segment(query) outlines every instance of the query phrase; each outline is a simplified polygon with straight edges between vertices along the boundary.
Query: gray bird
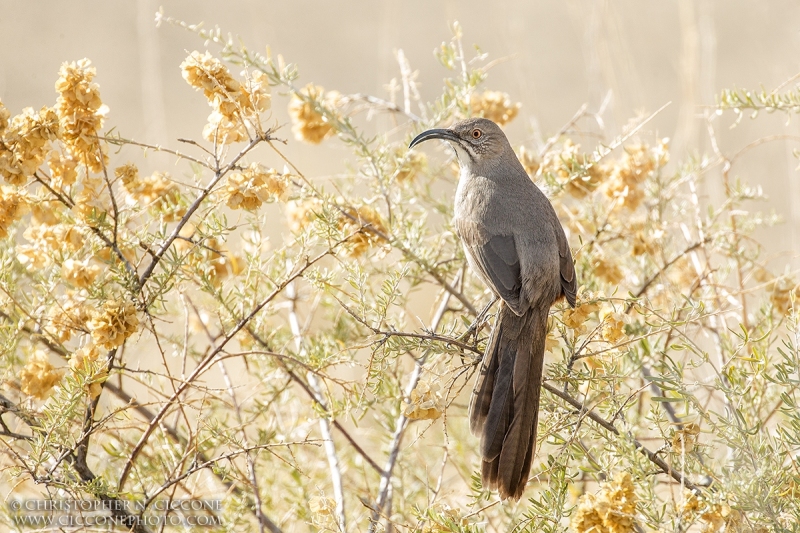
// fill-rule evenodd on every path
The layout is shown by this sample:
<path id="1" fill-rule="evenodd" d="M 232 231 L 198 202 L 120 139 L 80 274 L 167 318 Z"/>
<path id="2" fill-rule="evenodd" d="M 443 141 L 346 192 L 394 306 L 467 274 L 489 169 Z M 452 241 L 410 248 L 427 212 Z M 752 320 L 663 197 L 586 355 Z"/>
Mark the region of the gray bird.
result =
<path id="1" fill-rule="evenodd" d="M 498 490 L 501 497 L 519 500 L 526 486 L 534 453 L 549 308 L 564 296 L 573 308 L 576 296 L 576 275 L 567 239 L 552 204 L 527 175 L 502 130 L 492 121 L 482 118 L 472 118 L 460 122 L 447 129 L 431 129 L 415 137 L 409 148 L 429 139 L 444 139 L 454 148 L 460 165 L 460 177 L 455 198 L 454 227 L 461 240 L 471 268 L 502 301 L 470 402 L 470 426 L 472 433 L 481 438 L 481 479 L 485 487 Z"/>

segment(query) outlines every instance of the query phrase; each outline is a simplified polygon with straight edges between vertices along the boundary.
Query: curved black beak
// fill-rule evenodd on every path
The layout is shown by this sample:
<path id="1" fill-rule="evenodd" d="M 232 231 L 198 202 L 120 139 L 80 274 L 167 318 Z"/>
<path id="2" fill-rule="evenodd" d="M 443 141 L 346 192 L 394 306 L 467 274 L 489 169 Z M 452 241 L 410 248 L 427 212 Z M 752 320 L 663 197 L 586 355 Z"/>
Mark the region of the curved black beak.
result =
<path id="1" fill-rule="evenodd" d="M 460 142 L 461 140 L 456 133 L 449 129 L 431 129 L 421 133 L 412 140 L 409 146 L 411 148 L 420 143 L 432 139 L 438 139 L 456 142 Z"/>

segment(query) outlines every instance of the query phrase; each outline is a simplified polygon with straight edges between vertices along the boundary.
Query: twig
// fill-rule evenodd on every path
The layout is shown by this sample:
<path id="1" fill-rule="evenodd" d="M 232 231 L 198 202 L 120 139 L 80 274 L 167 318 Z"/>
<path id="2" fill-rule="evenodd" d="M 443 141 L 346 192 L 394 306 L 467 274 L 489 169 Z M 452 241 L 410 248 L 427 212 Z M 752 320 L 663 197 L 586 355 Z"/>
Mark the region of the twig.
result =
<path id="1" fill-rule="evenodd" d="M 613 424 L 604 419 L 572 396 L 547 383 L 543 383 L 542 387 L 567 402 L 579 411 L 579 416 L 586 416 L 605 429 L 617 436 L 621 436 L 620 432 L 615 428 Z M 684 474 L 675 470 L 653 452 L 644 446 L 636 439 L 631 436 L 629 436 L 636 449 L 663 472 L 694 492 L 699 493 L 700 488 L 686 478 Z"/>
<path id="2" fill-rule="evenodd" d="M 281 283 L 263 300 L 257 305 L 230 330 L 215 349 L 211 351 L 204 357 L 193 371 L 164 404 L 157 414 L 150 422 L 131 453 L 126 462 L 118 483 L 118 490 L 122 490 L 135 460 L 141 452 L 150 436 L 172 405 L 199 375 L 203 373 L 232 338 L 250 322 L 254 316 L 273 300 L 285 289 L 287 285 L 300 276 L 309 268 L 324 257 L 334 252 L 337 247 L 350 238 L 348 236 L 314 258 L 305 260 L 307 262 Z"/>
<path id="3" fill-rule="evenodd" d="M 201 192 L 195 200 L 189 207 L 184 215 L 176 225 L 169 237 L 163 242 L 156 252 L 153 258 L 146 269 L 138 280 L 138 290 L 142 290 L 146 282 L 150 277 L 166 252 L 172 244 L 178 237 L 183 228 L 189 221 L 195 212 L 205 200 L 222 178 L 251 150 L 259 143 L 263 141 L 270 142 L 269 132 L 267 132 L 264 137 L 257 137 L 249 142 L 228 164 L 221 168 L 217 165 L 214 178 L 209 183 Z"/>
<path id="4" fill-rule="evenodd" d="M 126 510 L 131 507 L 122 502 L 128 502 L 104 490 L 103 485 L 94 484 L 91 494 L 101 501 L 110 504 L 104 508 L 108 509 L 114 517 L 130 527 L 130 531 L 134 533 L 150 533 L 149 529 L 133 515 Z M 21 420 L 35 433 L 43 433 L 43 429 L 34 418 L 28 415 L 6 397 L 0 394 L 0 407 L 5 411 L 12 412 Z M 96 479 L 96 476 L 86 464 L 85 457 L 81 460 L 74 452 L 67 450 L 65 454 L 65 459 L 70 462 L 81 481 L 85 484 L 89 484 Z"/>
<path id="5" fill-rule="evenodd" d="M 347 530 L 346 521 L 343 483 L 340 465 L 328 418 L 321 416 L 319 420 L 320 431 L 323 441 L 323 445 L 328 461 L 331 474 L 331 478 L 336 506 L 336 513 L 339 530 L 343 533 Z M 288 285 L 286 291 L 287 297 L 291 303 L 289 314 L 290 329 L 294 338 L 295 347 L 301 355 L 305 355 L 306 351 L 303 342 L 299 319 L 297 313 L 297 295 L 294 282 Z M 331 412 L 324 397 L 320 380 L 313 372 L 308 372 L 306 376 L 309 386 L 315 396 L 315 400 L 327 412 Z"/>
<path id="6" fill-rule="evenodd" d="M 378 496 L 371 515 L 369 532 L 374 533 L 380 517 L 388 507 L 392 473 L 398 457 L 401 441 L 408 426 L 409 420 L 401 406 L 400 414 L 395 424 L 395 430 L 389 455 L 381 477 Z M 419 358 L 415 360 L 416 364 L 405 390 L 404 398 L 408 398 L 419 382 L 428 351 Z M 433 318 L 430 330 L 435 332 L 439 325 L 447 308 L 452 293 L 447 292 Z"/>
<path id="7" fill-rule="evenodd" d="M 417 264 L 425 270 L 435 281 L 452 295 L 457 298 L 473 317 L 477 312 L 473 305 L 465 295 L 451 286 L 441 274 L 429 266 L 419 257 L 395 239 L 369 225 L 364 225 L 362 230 L 372 233 L 403 253 L 409 259 Z M 267 141 L 270 146 L 297 175 L 301 177 L 306 184 L 320 200 L 325 200 L 324 196 L 318 191 L 311 181 L 307 179 L 299 169 L 279 150 L 274 145 L 274 143 Z M 333 207 L 338 210 L 344 216 L 357 223 L 361 224 L 361 221 L 339 205 L 333 204 Z"/>

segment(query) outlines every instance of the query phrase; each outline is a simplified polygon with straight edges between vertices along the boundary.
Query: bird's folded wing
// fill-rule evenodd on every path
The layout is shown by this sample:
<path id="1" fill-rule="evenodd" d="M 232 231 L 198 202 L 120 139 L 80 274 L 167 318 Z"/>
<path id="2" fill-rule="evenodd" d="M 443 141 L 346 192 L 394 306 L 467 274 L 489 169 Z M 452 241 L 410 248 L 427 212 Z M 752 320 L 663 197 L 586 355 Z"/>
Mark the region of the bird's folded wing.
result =
<path id="1" fill-rule="evenodd" d="M 559 248 L 560 269 L 561 283 L 562 289 L 569 304 L 575 308 L 577 287 L 575 271 L 571 253 L 567 239 L 560 227 L 556 229 Z"/>
<path id="2" fill-rule="evenodd" d="M 491 235 L 485 227 L 467 219 L 456 219 L 454 222 L 456 231 L 462 241 L 465 250 L 470 257 L 472 265 L 485 282 L 498 296 L 504 300 L 515 313 L 522 314 L 520 307 L 520 296 L 521 286 L 520 263 L 513 235 Z"/>

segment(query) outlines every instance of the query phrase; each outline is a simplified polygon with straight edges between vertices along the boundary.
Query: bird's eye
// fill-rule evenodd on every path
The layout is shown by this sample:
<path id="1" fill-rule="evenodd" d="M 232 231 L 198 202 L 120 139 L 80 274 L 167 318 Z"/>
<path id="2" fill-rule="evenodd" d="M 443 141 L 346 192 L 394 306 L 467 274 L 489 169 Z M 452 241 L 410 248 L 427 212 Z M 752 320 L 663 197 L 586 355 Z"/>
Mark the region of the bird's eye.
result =
<path id="1" fill-rule="evenodd" d="M 478 129 L 474 129 L 471 134 L 474 139 L 479 139 L 482 135 L 482 131 Z"/>

